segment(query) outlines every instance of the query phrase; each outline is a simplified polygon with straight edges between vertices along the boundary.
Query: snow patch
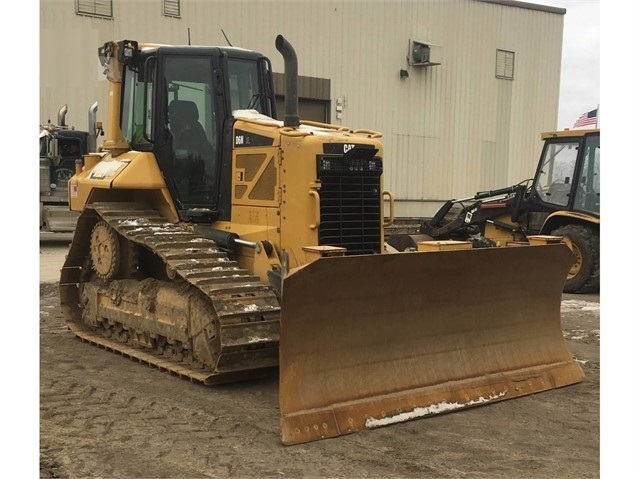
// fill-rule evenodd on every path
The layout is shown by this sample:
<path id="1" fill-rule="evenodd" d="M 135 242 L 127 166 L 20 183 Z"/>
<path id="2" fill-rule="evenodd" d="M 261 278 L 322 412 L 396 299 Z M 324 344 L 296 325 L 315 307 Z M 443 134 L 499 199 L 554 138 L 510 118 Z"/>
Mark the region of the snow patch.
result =
<path id="1" fill-rule="evenodd" d="M 334 136 L 336 132 L 352 135 L 354 132 L 341 125 L 328 125 L 324 127 L 320 125 L 315 125 L 301 124 L 295 128 L 299 131 L 310 135 L 325 136 Z M 232 115 L 237 119 L 245 119 L 251 121 L 257 121 L 278 128 L 284 127 L 284 122 L 280 120 L 276 120 L 258 112 L 258 111 L 250 109 L 240 109 L 232 111 Z"/>
<path id="2" fill-rule="evenodd" d="M 242 118 L 255 121 L 262 121 L 266 123 L 270 123 L 276 127 L 283 127 L 283 121 L 276 120 L 272 118 L 260 113 L 256 110 L 252 109 L 239 109 L 233 111 L 232 114 L 236 119 Z"/>
<path id="3" fill-rule="evenodd" d="M 139 226 L 143 225 L 148 224 L 148 220 L 144 218 L 140 219 L 138 219 L 132 220 L 133 219 L 124 220 L 120 220 L 119 223 L 122 226 Z"/>
<path id="4" fill-rule="evenodd" d="M 271 341 L 271 338 L 267 337 L 262 337 L 252 336 L 254 337 L 250 337 L 248 340 L 249 343 L 254 343 Z"/>
<path id="5" fill-rule="evenodd" d="M 167 230 L 167 227 L 172 226 L 169 224 L 163 226 L 145 227 L 140 227 L 129 231 L 128 233 L 131 234 L 142 232 L 146 233 L 148 232 L 152 233 L 156 235 L 173 235 L 188 234 L 188 232 L 184 232 L 171 230 Z M 132 223 L 131 226 L 138 226 L 140 225 Z"/>
<path id="6" fill-rule="evenodd" d="M 476 399 L 468 401 L 467 403 L 461 403 L 455 402 L 451 403 L 445 402 L 436 403 L 426 407 L 418 407 L 408 412 L 403 412 L 393 416 L 378 419 L 371 417 L 367 418 L 365 424 L 366 428 L 370 429 L 406 421 L 429 415 L 438 414 L 488 402 L 495 400 L 506 395 L 507 389 L 497 394 L 493 394 L 486 398 L 482 396 Z"/>
<path id="7" fill-rule="evenodd" d="M 561 303 L 561 309 L 563 312 L 568 311 L 574 311 L 578 310 L 589 311 L 599 311 L 601 306 L 597 303 L 580 300 L 563 300 Z"/>
<path id="8" fill-rule="evenodd" d="M 578 340 L 593 338 L 600 339 L 600 330 L 597 329 L 589 331 L 578 329 L 574 329 L 576 330 L 563 331 L 563 336 L 565 339 Z"/>

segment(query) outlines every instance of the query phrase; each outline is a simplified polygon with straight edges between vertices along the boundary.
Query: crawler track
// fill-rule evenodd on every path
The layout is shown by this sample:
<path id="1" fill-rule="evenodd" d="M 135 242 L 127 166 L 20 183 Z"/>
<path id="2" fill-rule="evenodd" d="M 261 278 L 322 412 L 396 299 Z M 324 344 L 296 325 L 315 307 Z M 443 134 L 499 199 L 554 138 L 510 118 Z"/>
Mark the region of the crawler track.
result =
<path id="1" fill-rule="evenodd" d="M 61 272 L 60 287 L 61 303 L 69 329 L 82 340 L 191 380 L 210 385 L 262 376 L 273 370 L 278 363 L 280 305 L 272 289 L 238 266 L 215 242 L 189 230 L 185 225 L 167 223 L 158 212 L 138 203 L 95 203 L 80 217 L 69 253 Z M 97 277 L 91 266 L 90 233 L 99 221 L 105 222 L 131 245 L 136 254 L 126 257 L 130 262 L 119 276 L 109 281 Z M 177 320 L 172 330 L 159 322 L 153 313 L 156 306 L 148 307 L 142 298 L 127 309 L 120 305 L 127 295 L 135 298 L 148 282 L 177 297 L 189 295 L 185 308 L 172 311 L 167 317 L 190 316 L 196 300 L 205 313 L 198 316 L 206 318 L 207 324 L 199 325 L 187 318 L 183 325 Z M 199 358 L 194 337 L 211 349 L 211 360 Z M 151 269 L 145 261 L 149 254 L 155 258 L 155 271 L 160 264 L 161 274 L 150 273 Z M 176 344 L 183 348 L 176 353 Z"/>

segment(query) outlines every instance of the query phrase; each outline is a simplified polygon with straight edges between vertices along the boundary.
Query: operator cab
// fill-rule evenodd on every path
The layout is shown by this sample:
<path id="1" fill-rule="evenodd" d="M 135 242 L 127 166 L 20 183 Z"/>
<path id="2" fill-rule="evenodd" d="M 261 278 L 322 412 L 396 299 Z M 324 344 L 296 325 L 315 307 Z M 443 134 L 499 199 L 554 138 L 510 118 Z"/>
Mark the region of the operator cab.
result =
<path id="1" fill-rule="evenodd" d="M 532 188 L 531 201 L 538 205 L 540 209 L 549 213 L 555 211 L 576 211 L 600 217 L 600 133 L 596 131 L 577 138 L 557 136 L 546 140 Z"/>
<path id="2" fill-rule="evenodd" d="M 232 111 L 240 109 L 253 109 L 269 117 L 275 118 L 275 101 L 271 79 L 271 65 L 269 59 L 258 53 L 233 47 L 159 46 L 138 49 L 135 42 L 123 41 L 120 50 L 125 65 L 122 74 L 121 130 L 131 149 L 138 151 L 149 151 L 154 153 L 182 220 L 209 222 L 230 217 L 230 185 L 220 179 L 231 177 L 232 134 L 223 135 L 224 129 L 231 129 L 234 121 Z"/>

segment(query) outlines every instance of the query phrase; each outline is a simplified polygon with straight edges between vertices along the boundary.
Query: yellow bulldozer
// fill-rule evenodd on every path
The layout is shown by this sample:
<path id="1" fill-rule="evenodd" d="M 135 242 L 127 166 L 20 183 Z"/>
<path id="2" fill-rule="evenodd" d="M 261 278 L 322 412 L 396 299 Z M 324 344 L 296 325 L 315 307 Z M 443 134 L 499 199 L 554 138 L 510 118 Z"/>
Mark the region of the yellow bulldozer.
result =
<path id="1" fill-rule="evenodd" d="M 284 58 L 286 91 L 284 121 L 277 120 L 270 60 L 261 54 L 241 48 L 144 44 L 128 40 L 108 42 L 97 50 L 110 85 L 107 135 L 99 150 L 85 155 L 69 182 L 70 208 L 81 213 L 60 278 L 60 298 L 70 331 L 85 341 L 204 385 L 252 379 L 278 372 L 282 443 L 296 444 L 573 384 L 583 380 L 583 372 L 568 350 L 559 324 L 563 282 L 574 257 L 563 243 L 471 250 L 465 242 L 424 242 L 416 253 L 386 253 L 383 228 L 393 221 L 392 195 L 383 189 L 383 149 L 379 132 L 300 120 L 297 107 L 297 56 L 291 44 L 279 34 L 274 44 Z"/>

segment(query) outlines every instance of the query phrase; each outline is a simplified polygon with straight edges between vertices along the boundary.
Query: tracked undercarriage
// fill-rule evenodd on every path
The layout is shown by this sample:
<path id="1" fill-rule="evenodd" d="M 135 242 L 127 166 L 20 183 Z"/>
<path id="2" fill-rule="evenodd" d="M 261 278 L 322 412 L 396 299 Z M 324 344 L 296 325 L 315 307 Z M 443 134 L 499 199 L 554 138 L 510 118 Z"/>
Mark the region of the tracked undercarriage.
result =
<path id="1" fill-rule="evenodd" d="M 278 363 L 280 304 L 273 290 L 238 265 L 213 241 L 176 224 L 167 223 L 158 212 L 136 203 L 96 203 L 84 212 L 78 222 L 75 236 L 61 274 L 60 295 L 69 328 L 81 339 L 183 377 L 209 385 L 258 377 L 272 372 Z"/>

